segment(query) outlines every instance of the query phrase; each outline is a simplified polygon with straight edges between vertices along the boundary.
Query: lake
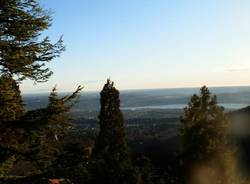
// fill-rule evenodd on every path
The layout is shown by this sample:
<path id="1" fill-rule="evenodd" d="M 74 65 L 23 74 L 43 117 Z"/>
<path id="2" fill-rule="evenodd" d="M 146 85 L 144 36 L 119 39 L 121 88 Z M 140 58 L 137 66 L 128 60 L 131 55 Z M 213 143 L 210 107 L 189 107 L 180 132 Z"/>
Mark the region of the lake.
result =
<path id="1" fill-rule="evenodd" d="M 162 105 L 150 106 L 146 106 L 130 107 L 123 107 L 120 109 L 127 110 L 135 110 L 152 109 L 182 109 L 186 107 L 188 105 L 186 104 L 170 104 L 166 105 Z M 218 104 L 222 106 L 226 109 L 230 110 L 230 109 L 234 110 L 235 109 L 239 109 L 249 106 L 249 104 L 245 104 L 237 103 L 234 104 L 230 103 L 220 103 L 222 104 Z"/>

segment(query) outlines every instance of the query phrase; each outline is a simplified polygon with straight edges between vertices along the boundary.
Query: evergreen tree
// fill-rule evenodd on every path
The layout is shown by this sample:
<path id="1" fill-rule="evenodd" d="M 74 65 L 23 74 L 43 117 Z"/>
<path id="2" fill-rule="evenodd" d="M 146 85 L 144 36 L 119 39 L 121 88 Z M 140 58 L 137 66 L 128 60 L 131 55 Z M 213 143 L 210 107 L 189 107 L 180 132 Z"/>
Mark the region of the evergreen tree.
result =
<path id="1" fill-rule="evenodd" d="M 8 174 L 7 169 L 11 170 L 13 165 L 15 169 L 15 164 L 11 165 L 10 158 L 14 157 L 17 164 L 24 162 L 28 164 L 32 170 L 28 170 L 23 172 L 25 176 L 34 175 L 42 175 L 35 179 L 48 176 L 49 177 L 54 167 L 54 164 L 60 154 L 61 142 L 63 140 L 64 136 L 73 125 L 71 123 L 71 119 L 69 114 L 72 107 L 78 100 L 82 88 L 80 85 L 73 94 L 70 95 L 59 97 L 54 87 L 49 98 L 49 102 L 46 108 L 28 111 L 21 120 L 20 118 L 21 123 L 12 123 L 0 126 L 1 130 L 0 139 L 0 171 L 4 174 Z"/>
<path id="2" fill-rule="evenodd" d="M 138 172 L 132 165 L 130 156 L 128 148 L 125 137 L 124 122 L 123 116 L 120 107 L 119 91 L 114 87 L 114 83 L 108 79 L 107 83 L 104 85 L 103 89 L 100 94 L 101 96 L 100 102 L 101 104 L 101 108 L 99 116 L 100 128 L 99 136 L 98 136 L 94 153 L 95 159 L 94 165 L 92 169 L 93 179 L 92 183 L 96 183 L 100 182 L 110 184 L 117 184 L 140 183 L 140 178 Z"/>
<path id="3" fill-rule="evenodd" d="M 111 155 L 115 160 L 120 161 L 127 161 L 129 158 L 128 147 L 125 139 L 124 120 L 122 113 L 120 110 L 120 105 L 119 92 L 114 86 L 113 82 L 108 80 L 100 94 L 101 96 L 100 102 L 101 104 L 101 108 L 99 116 L 100 128 L 99 137 L 98 135 L 96 146 L 96 153 L 103 155 Z"/>
<path id="4" fill-rule="evenodd" d="M 66 134 L 68 133 L 69 129 L 73 127 L 70 116 L 70 111 L 75 103 L 78 101 L 82 87 L 80 86 L 70 95 L 60 97 L 54 87 L 49 97 L 49 102 L 47 107 L 43 109 L 37 110 L 41 113 L 35 114 L 39 117 L 33 118 L 33 123 L 37 124 L 39 129 L 36 134 L 37 140 L 33 146 L 34 148 L 33 150 L 36 155 L 34 157 L 42 168 L 43 172 L 51 167 L 59 154 L 60 143 L 60 139 L 63 139 Z M 27 119 L 31 119 L 28 116 Z"/>
<path id="5" fill-rule="evenodd" d="M 188 105 L 184 110 L 184 115 L 181 122 L 181 126 L 180 130 L 184 143 L 184 150 L 186 154 L 191 159 L 203 159 L 207 158 L 212 155 L 221 151 L 225 148 L 228 142 L 227 136 L 228 132 L 228 122 L 226 116 L 224 112 L 224 108 L 218 105 L 216 95 L 212 96 L 206 85 L 200 89 L 200 95 L 193 95 Z"/>
<path id="6" fill-rule="evenodd" d="M 59 56 L 64 49 L 62 38 L 54 44 L 50 41 L 48 37 L 42 38 L 40 36 L 42 32 L 50 27 L 51 23 L 51 15 L 49 11 L 43 10 L 36 0 L 0 0 L 0 78 L 0 120 L 1 122 L 6 121 L 11 121 L 19 119 L 24 114 L 24 105 L 21 98 L 18 82 L 19 82 L 27 78 L 35 81 L 36 82 L 42 82 L 48 80 L 48 79 L 52 73 L 45 65 L 46 63 L 51 61 L 54 58 Z"/>
<path id="7" fill-rule="evenodd" d="M 49 130 L 53 132 L 53 136 L 57 141 L 61 134 L 62 135 L 63 135 L 69 131 L 67 130 L 73 126 L 71 122 L 70 111 L 75 104 L 79 100 L 80 96 L 80 93 L 83 88 L 79 85 L 78 87 L 75 92 L 74 92 L 70 95 L 65 96 L 60 98 L 55 88 L 54 87 L 49 97 L 49 101 L 48 106 L 46 109 L 46 123 L 48 127 L 47 131 Z"/>
<path id="8" fill-rule="evenodd" d="M 239 183 L 239 175 L 237 175 L 237 167 L 234 153 L 235 153 L 234 147 L 230 144 L 229 137 L 229 129 L 227 117 L 224 111 L 224 108 L 218 105 L 216 95 L 212 96 L 208 88 L 204 86 L 200 90 L 200 95 L 193 95 L 188 105 L 184 110 L 184 114 L 180 130 L 183 139 L 184 153 L 184 172 L 190 173 L 186 176 L 191 178 L 191 183 L 195 183 L 200 180 L 198 174 L 203 174 L 207 182 L 222 184 L 235 183 Z"/>
<path id="9" fill-rule="evenodd" d="M 140 154 L 135 158 L 134 163 L 136 166 L 141 176 L 142 182 L 144 184 L 165 184 L 164 175 L 164 174 L 159 172 L 152 164 L 150 160 L 142 154 Z M 172 183 L 171 180 L 166 180 L 170 183 Z"/>
<path id="10" fill-rule="evenodd" d="M 87 168 L 88 164 L 88 161 L 85 154 L 84 153 L 84 148 L 85 146 L 80 142 L 73 142 L 65 144 L 59 156 L 53 165 L 54 165 L 54 170 L 49 174 L 53 173 L 54 178 L 66 178 L 70 180 L 71 182 L 76 183 L 88 183 L 89 179 L 89 176 Z"/>
<path id="11" fill-rule="evenodd" d="M 52 18 L 51 20 L 50 12 L 42 9 L 40 5 L 34 0 L 0 0 L 0 75 L 7 74 L 21 81 L 27 78 L 34 80 L 36 82 L 46 81 L 50 77 L 52 73 L 44 64 L 59 56 L 64 49 L 64 48 L 61 38 L 57 43 L 53 44 L 48 37 L 42 39 L 40 36 L 42 32 L 50 27 Z"/>
<path id="12" fill-rule="evenodd" d="M 53 73 L 45 65 L 56 57 L 59 57 L 61 53 L 65 49 L 61 38 L 56 43 L 52 43 L 48 37 L 42 38 L 41 36 L 42 32 L 50 27 L 52 19 L 50 11 L 44 10 L 36 0 L 0 0 L 0 126 L 1 130 L 0 139 L 0 175 L 5 175 L 15 166 L 14 162 L 18 162 L 23 160 L 31 163 L 35 163 L 36 168 L 35 173 L 28 174 L 43 174 L 48 172 L 58 154 L 58 146 L 59 141 L 71 126 L 69 112 L 72 107 L 79 97 L 79 93 L 82 88 L 80 87 L 71 95 L 63 97 L 59 97 L 54 88 L 49 98 L 49 104 L 47 108 L 39 109 L 25 113 L 24 104 L 23 104 L 18 84 L 25 79 L 30 79 L 36 82 L 46 82 Z M 7 124 L 1 122 L 13 122 Z M 36 183 L 34 181 L 25 183 Z"/>
<path id="13" fill-rule="evenodd" d="M 12 156 L 10 157 L 4 161 L 5 162 L 1 164 L 0 167 L 0 177 L 4 177 L 5 176 L 9 173 L 13 166 L 15 161 L 16 161 L 16 160 L 15 156 Z"/>
<path id="14" fill-rule="evenodd" d="M 7 75 L 4 75 L 0 77 L 0 123 L 5 122 L 15 121 L 19 119 L 24 115 L 25 109 L 24 109 L 20 91 L 17 82 Z"/>

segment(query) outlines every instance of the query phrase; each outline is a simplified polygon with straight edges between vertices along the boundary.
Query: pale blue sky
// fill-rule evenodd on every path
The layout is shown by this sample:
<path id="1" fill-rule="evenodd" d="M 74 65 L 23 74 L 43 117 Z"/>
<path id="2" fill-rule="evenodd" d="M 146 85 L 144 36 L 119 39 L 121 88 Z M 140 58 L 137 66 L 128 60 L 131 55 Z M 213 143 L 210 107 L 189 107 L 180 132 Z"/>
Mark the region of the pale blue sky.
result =
<path id="1" fill-rule="evenodd" d="M 53 41 L 63 35 L 67 49 L 60 57 L 48 65 L 54 73 L 49 82 L 33 86 L 32 82 L 26 81 L 21 86 L 24 92 L 39 91 L 49 91 L 55 84 L 63 91 L 71 91 L 79 84 L 84 85 L 86 90 L 100 90 L 108 76 L 115 81 L 117 88 L 122 89 L 161 88 L 184 87 L 194 87 L 203 85 L 216 86 L 250 85 L 250 0 L 244 0 L 118 0 L 39 0 L 44 8 L 51 8 L 54 12 L 53 26 L 44 34 L 50 36 Z"/>

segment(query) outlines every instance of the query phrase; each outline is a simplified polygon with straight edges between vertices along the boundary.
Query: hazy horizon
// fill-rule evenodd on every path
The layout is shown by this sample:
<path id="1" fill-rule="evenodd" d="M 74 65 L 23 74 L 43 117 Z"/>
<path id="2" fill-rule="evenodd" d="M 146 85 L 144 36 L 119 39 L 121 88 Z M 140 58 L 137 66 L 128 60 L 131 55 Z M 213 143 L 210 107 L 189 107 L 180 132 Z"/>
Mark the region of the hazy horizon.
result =
<path id="1" fill-rule="evenodd" d="M 183 90 L 181 89 L 188 90 L 199 90 L 202 86 L 187 87 L 183 86 L 185 87 L 175 87 L 157 88 L 147 88 L 129 89 L 117 89 L 121 92 L 126 92 L 149 91 L 166 90 Z M 23 94 L 46 94 L 50 93 L 54 86 L 55 88 L 55 85 L 57 89 L 59 93 L 70 93 L 74 91 L 74 90 L 77 86 L 71 90 L 64 90 L 60 88 L 58 88 L 56 84 L 50 89 L 42 91 L 41 89 L 26 91 L 22 91 Z M 250 85 L 245 85 L 247 86 L 207 86 L 213 94 L 214 91 L 212 90 L 217 89 L 223 89 L 227 88 L 227 89 L 231 88 L 232 89 L 242 88 L 249 89 L 250 91 Z M 94 93 L 98 93 L 102 90 L 101 89 L 100 87 L 100 90 L 87 90 L 83 88 L 82 92 L 80 93 L 89 93 L 89 94 Z M 239 89 L 240 91 L 243 89 Z M 100 86 L 102 87 L 104 86 Z"/>

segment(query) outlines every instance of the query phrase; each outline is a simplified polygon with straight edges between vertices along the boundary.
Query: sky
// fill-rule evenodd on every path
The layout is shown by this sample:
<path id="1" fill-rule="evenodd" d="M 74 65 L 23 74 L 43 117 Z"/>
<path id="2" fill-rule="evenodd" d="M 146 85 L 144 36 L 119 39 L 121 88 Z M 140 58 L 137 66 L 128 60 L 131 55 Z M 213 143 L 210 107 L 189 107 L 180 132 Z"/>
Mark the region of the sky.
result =
<path id="1" fill-rule="evenodd" d="M 241 86 L 250 85 L 250 0 L 136 0 L 55 0 L 39 0 L 42 7 L 53 10 L 53 20 L 51 28 L 43 33 L 44 36 L 48 35 L 55 42 L 62 34 L 67 50 L 58 58 L 46 65 L 55 73 L 48 82 L 34 85 L 33 81 L 24 81 L 21 86 L 23 92 L 46 92 L 51 90 L 55 84 L 60 91 L 72 91 L 79 85 L 83 85 L 86 91 L 95 91 L 101 89 L 107 78 L 111 78 L 119 89 L 177 88 L 182 87 L 198 87 L 203 85 L 212 86 Z"/>

